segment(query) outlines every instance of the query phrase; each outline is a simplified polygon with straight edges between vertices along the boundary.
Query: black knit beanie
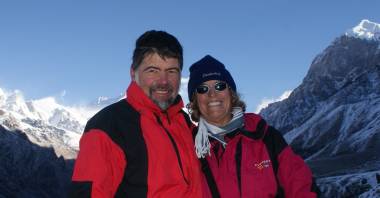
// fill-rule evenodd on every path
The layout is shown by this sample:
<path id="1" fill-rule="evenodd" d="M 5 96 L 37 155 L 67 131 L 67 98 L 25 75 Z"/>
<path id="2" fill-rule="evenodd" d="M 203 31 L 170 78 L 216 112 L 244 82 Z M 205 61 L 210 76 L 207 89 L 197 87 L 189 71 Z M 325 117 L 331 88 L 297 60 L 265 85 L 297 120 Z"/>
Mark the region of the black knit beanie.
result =
<path id="1" fill-rule="evenodd" d="M 201 59 L 193 64 L 191 66 L 189 70 L 190 72 L 190 78 L 188 84 L 188 93 L 189 101 L 191 101 L 191 98 L 196 88 L 203 83 L 210 80 L 218 80 L 226 82 L 229 86 L 230 88 L 236 92 L 236 86 L 234 81 L 231 75 L 227 69 L 226 71 L 224 64 L 220 62 L 216 59 L 209 55 L 207 55 Z"/>

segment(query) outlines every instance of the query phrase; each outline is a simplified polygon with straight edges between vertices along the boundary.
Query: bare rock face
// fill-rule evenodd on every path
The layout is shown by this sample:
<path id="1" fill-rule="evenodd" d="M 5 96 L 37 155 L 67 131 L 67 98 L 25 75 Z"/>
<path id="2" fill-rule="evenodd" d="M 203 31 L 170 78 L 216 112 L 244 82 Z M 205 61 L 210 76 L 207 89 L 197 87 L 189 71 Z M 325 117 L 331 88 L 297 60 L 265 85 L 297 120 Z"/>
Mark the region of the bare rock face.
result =
<path id="1" fill-rule="evenodd" d="M 10 131 L 0 125 L 0 197 L 28 197 L 32 198 L 57 197 L 66 197 L 72 172 L 73 160 L 66 160 L 62 157 L 57 157 L 52 147 L 48 148 L 40 146 L 31 142 L 26 135 L 26 134 L 20 131 Z"/>

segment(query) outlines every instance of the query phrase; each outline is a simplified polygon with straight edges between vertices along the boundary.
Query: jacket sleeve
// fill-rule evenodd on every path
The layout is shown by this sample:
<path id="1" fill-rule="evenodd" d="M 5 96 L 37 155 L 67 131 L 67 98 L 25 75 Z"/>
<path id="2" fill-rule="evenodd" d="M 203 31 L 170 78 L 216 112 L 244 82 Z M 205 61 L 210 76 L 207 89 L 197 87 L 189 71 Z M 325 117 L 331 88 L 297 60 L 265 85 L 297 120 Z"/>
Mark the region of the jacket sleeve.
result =
<path id="1" fill-rule="evenodd" d="M 290 147 L 286 146 L 281 152 L 278 157 L 279 164 L 278 173 L 278 177 L 279 181 L 283 188 L 286 197 L 303 198 L 313 198 L 317 197 L 317 193 L 312 191 L 316 190 L 313 189 L 315 184 L 313 182 L 312 172 L 302 158 L 294 153 Z"/>
<path id="2" fill-rule="evenodd" d="M 117 190 L 117 188 L 123 177 L 124 171 L 124 167 L 126 167 L 126 160 L 123 152 L 109 137 L 105 132 L 97 129 L 92 129 L 83 135 L 80 141 L 80 149 L 74 167 L 70 192 L 69 197 L 89 197 L 98 198 L 114 197 Z"/>

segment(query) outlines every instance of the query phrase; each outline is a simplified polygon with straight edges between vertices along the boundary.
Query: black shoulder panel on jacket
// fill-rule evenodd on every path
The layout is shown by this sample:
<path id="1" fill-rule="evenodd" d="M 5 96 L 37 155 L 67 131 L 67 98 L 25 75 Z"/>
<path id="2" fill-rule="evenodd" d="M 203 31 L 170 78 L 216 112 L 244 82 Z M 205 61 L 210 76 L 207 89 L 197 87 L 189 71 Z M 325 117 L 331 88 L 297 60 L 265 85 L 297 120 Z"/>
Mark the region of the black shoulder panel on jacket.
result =
<path id="1" fill-rule="evenodd" d="M 255 140 L 261 139 L 264 136 L 265 132 L 266 123 L 264 119 L 261 119 L 258 124 L 255 130 L 253 131 L 249 131 L 243 128 L 239 129 L 240 132 L 247 137 L 248 137 Z M 231 133 L 231 135 L 236 135 L 232 133 Z M 229 136 L 229 134 L 226 135 Z"/>
<path id="2" fill-rule="evenodd" d="M 116 193 L 115 197 L 147 197 L 147 179 L 148 169 L 147 150 L 145 142 L 141 132 L 140 119 L 140 114 L 124 99 L 103 109 L 89 120 L 85 128 L 85 133 L 92 129 L 99 129 L 105 132 L 124 152 L 127 160 L 127 164 L 122 181 Z"/>
<path id="3" fill-rule="evenodd" d="M 263 140 L 266 145 L 267 145 L 268 149 L 274 152 L 276 156 L 278 156 L 284 148 L 288 146 L 287 142 L 285 140 L 280 132 L 273 127 L 269 125 Z"/>
<path id="4" fill-rule="evenodd" d="M 181 113 L 182 113 L 184 117 L 188 127 L 191 129 L 192 125 L 192 122 L 189 116 L 185 111 L 181 109 Z"/>
<path id="5" fill-rule="evenodd" d="M 280 184 L 277 175 L 279 163 L 278 165 L 278 156 L 288 145 L 280 132 L 273 127 L 269 126 L 264 137 L 263 141 L 266 146 L 269 155 L 271 160 L 272 166 L 275 176 L 277 184 L 277 189 L 276 198 L 279 198 L 284 197 L 284 193 L 283 189 Z"/>

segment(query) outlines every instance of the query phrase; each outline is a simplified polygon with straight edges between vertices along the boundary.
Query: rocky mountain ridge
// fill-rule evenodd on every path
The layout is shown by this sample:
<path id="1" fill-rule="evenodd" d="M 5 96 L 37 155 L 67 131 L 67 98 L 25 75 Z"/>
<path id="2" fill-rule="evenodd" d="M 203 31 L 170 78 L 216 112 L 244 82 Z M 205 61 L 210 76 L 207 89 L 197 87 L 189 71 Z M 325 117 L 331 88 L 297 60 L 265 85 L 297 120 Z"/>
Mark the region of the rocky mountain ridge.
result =
<path id="1" fill-rule="evenodd" d="M 287 99 L 270 105 L 259 113 L 270 123 L 280 130 L 296 152 L 306 159 L 318 180 L 325 197 L 365 197 L 380 196 L 380 181 L 376 179 L 380 172 L 380 157 L 377 153 L 380 149 L 380 40 L 376 37 L 365 38 L 349 34 L 345 34 L 336 39 L 320 54 L 314 59 L 306 76 L 303 81 L 290 95 Z M 380 25 L 374 24 L 372 30 L 380 32 Z M 359 26 L 367 23 L 361 22 Z M 364 29 L 356 27 L 353 29 Z M 375 196 L 370 193 L 375 192 Z"/>

